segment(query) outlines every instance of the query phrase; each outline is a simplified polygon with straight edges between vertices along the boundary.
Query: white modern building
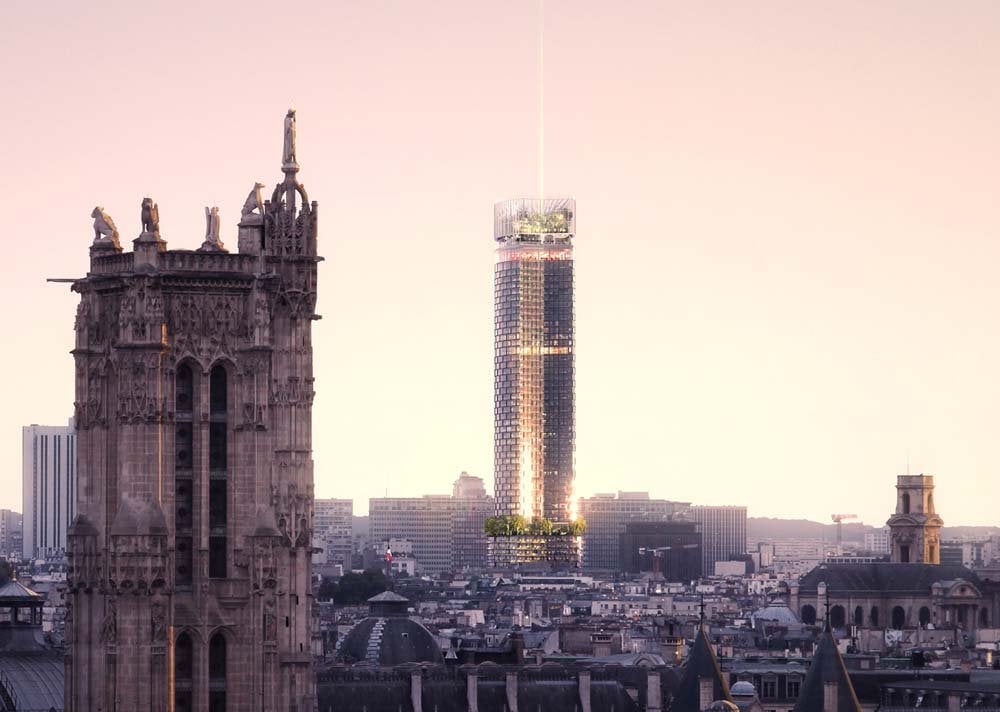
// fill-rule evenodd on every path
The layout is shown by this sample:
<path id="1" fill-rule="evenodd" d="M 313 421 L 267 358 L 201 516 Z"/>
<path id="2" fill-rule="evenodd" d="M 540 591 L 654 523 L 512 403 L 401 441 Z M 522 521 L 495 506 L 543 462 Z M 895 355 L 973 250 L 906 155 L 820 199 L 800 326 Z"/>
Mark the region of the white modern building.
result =
<path id="1" fill-rule="evenodd" d="M 22 428 L 22 452 L 23 558 L 34 559 L 60 555 L 66 551 L 66 533 L 76 513 L 77 458 L 75 425 L 71 418 L 67 426 L 45 426 L 33 424 Z"/>
<path id="2" fill-rule="evenodd" d="M 323 499 L 317 498 L 314 502 L 314 515 L 313 540 L 314 548 L 323 550 L 313 554 L 313 563 L 342 565 L 345 570 L 350 570 L 353 550 L 353 499 Z"/>
<path id="3" fill-rule="evenodd" d="M 370 498 L 369 503 L 369 525 L 371 541 L 384 542 L 393 539 L 405 539 L 412 543 L 412 551 L 423 573 L 436 574 L 441 572 L 484 568 L 487 563 L 487 539 L 484 528 L 486 519 L 494 514 L 494 499 L 486 495 L 482 480 L 463 472 L 453 487 L 453 495 L 425 495 L 421 497 L 400 497 Z"/>
<path id="4" fill-rule="evenodd" d="M 883 553 L 887 554 L 891 551 L 889 531 L 889 527 L 881 527 L 865 533 L 865 550 L 874 553 Z"/>

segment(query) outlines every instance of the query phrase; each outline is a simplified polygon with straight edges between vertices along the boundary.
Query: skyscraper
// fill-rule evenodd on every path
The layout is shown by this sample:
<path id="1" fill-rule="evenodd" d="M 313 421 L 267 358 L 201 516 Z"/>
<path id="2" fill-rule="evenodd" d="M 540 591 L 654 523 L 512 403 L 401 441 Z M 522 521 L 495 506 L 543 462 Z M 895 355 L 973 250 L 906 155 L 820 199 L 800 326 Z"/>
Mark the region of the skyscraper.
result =
<path id="1" fill-rule="evenodd" d="M 0 508 L 0 557 L 7 558 L 13 554 L 17 556 L 23 556 L 23 517 L 21 513 Z"/>
<path id="2" fill-rule="evenodd" d="M 690 517 L 700 524 L 702 540 L 703 575 L 710 576 L 715 572 L 715 562 L 731 560 L 745 556 L 747 549 L 747 508 L 743 506 L 693 506 L 690 511 Z"/>
<path id="3" fill-rule="evenodd" d="M 573 241 L 575 233 L 575 200 L 565 199 L 513 199 L 495 205 L 496 262 L 495 267 L 495 481 L 496 513 L 501 516 L 519 515 L 527 519 L 542 518 L 555 522 L 568 522 L 572 517 L 572 494 L 574 475 L 574 320 Z M 537 546 L 532 553 L 524 553 L 527 559 L 547 558 Z"/>
<path id="4" fill-rule="evenodd" d="M 345 571 L 349 571 L 352 563 L 353 543 L 353 499 L 315 499 L 314 504 L 313 537 L 315 548 L 323 550 L 314 554 L 313 562 L 319 564 L 343 565 Z"/>
<path id="5" fill-rule="evenodd" d="M 479 569 L 487 565 L 487 540 L 483 525 L 494 509 L 493 498 L 486 495 L 482 479 L 463 472 L 454 483 L 452 496 L 442 495 L 426 495 L 422 497 L 404 497 L 370 498 L 369 503 L 369 525 L 371 539 L 377 543 L 397 539 L 406 539 L 412 543 L 412 553 L 424 573 L 436 574 L 445 571 L 458 571 L 468 568 Z"/>
<path id="6" fill-rule="evenodd" d="M 485 520 L 494 513 L 494 499 L 487 495 L 482 478 L 472 476 L 463 472 L 453 485 L 453 521 L 452 526 L 453 556 L 453 569 L 457 571 L 469 568 L 474 569 L 484 568 L 488 562 L 488 553 L 487 540 L 484 530 Z"/>
<path id="7" fill-rule="evenodd" d="M 26 560 L 60 554 L 66 550 L 67 531 L 75 514 L 77 475 L 76 431 L 72 418 L 66 426 L 42 426 L 33 424 L 22 428 L 22 487 L 23 521 L 22 555 Z"/>
<path id="8" fill-rule="evenodd" d="M 158 208 L 148 197 L 141 206 L 142 230 L 131 251 L 122 251 L 114 221 L 100 208 L 94 209 L 95 233 L 88 274 L 72 283 L 80 298 L 76 319 L 75 364 L 79 486 L 78 513 L 68 534 L 66 707 L 73 711 L 224 712 L 228 710 L 312 710 L 316 704 L 312 659 L 311 531 L 313 516 L 312 408 L 314 393 L 312 336 L 317 291 L 317 210 L 297 179 L 294 110 L 284 121 L 283 179 L 265 202 L 258 184 L 246 199 L 239 224 L 239 253 L 230 253 L 222 244 L 217 209 L 206 209 L 207 236 L 199 249 L 169 249 L 160 234 Z"/>
<path id="9" fill-rule="evenodd" d="M 583 569 L 618 571 L 627 563 L 619 560 L 620 537 L 626 530 L 626 525 L 633 522 L 663 522 L 686 516 L 691 503 L 649 498 L 649 492 L 626 492 L 620 491 L 616 494 L 597 494 L 591 497 L 579 499 L 579 514 L 586 520 L 587 528 L 583 536 L 582 565 Z"/>

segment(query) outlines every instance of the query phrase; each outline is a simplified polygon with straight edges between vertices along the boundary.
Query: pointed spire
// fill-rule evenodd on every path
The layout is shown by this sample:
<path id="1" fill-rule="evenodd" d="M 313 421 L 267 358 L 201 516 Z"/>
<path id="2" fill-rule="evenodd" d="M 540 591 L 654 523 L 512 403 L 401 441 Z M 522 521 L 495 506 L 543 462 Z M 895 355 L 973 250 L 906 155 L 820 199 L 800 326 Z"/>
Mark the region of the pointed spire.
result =
<path id="1" fill-rule="evenodd" d="M 702 680 L 711 681 L 713 692 L 713 701 L 721 700 L 732 702 L 728 683 L 721 669 L 702 622 L 698 628 L 691 653 L 684 667 L 681 679 L 673 702 L 670 708 L 671 712 L 702 712 L 701 696 Z"/>
<path id="2" fill-rule="evenodd" d="M 862 708 L 855 692 L 836 642 L 828 627 L 821 634 L 808 672 L 801 686 L 800 695 L 793 712 L 861 712 Z M 824 704 L 830 697 L 828 688 L 836 688 L 836 707 L 832 710 L 825 709 Z"/>

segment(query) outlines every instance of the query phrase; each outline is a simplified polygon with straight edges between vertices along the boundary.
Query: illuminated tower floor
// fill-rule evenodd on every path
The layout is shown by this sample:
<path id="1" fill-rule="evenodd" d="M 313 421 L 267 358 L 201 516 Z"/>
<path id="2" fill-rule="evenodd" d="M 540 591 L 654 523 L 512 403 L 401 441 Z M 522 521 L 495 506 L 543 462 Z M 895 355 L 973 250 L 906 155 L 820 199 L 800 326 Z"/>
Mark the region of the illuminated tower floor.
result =
<path id="1" fill-rule="evenodd" d="M 521 517 L 527 522 L 567 523 L 573 518 L 572 505 L 574 470 L 574 348 L 573 241 L 575 226 L 575 202 L 570 199 L 516 199 L 495 205 L 495 238 L 497 243 L 495 279 L 495 491 L 498 517 Z M 500 566 L 543 560 L 574 563 L 569 538 L 540 536 L 538 525 L 531 536 L 496 537 L 491 546 L 493 564 Z"/>

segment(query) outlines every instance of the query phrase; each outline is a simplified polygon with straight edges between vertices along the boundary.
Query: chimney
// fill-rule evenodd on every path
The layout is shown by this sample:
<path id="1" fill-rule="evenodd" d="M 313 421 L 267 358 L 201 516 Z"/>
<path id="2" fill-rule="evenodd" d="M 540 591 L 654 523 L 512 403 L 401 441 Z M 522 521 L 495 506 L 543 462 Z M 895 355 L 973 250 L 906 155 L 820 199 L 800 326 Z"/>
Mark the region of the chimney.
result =
<path id="1" fill-rule="evenodd" d="M 520 631 L 512 631 L 511 635 L 512 651 L 514 655 L 516 664 L 521 666 L 524 662 L 524 642 L 523 633 Z"/>
<path id="2" fill-rule="evenodd" d="M 478 674 L 473 670 L 467 674 L 467 706 L 468 712 L 478 712 Z"/>
<path id="3" fill-rule="evenodd" d="M 580 670 L 578 677 L 578 682 L 580 702 L 580 712 L 591 712 L 591 674 L 589 670 Z"/>
<path id="4" fill-rule="evenodd" d="M 518 712 L 518 706 L 517 702 L 518 694 L 518 678 L 516 672 L 507 672 L 506 677 L 506 695 L 508 712 Z"/>
<path id="5" fill-rule="evenodd" d="M 422 712 L 422 672 L 418 671 L 411 673 L 411 701 L 414 712 Z"/>
<path id="6" fill-rule="evenodd" d="M 823 708 L 823 712 L 837 712 L 838 704 L 838 681 L 824 681 Z"/>
<path id="7" fill-rule="evenodd" d="M 650 671 L 647 675 L 646 706 L 646 712 L 662 712 L 662 694 L 660 672 Z"/>
<path id="8" fill-rule="evenodd" d="M 711 677 L 701 677 L 699 680 L 699 710 L 705 710 L 710 707 L 714 700 L 714 683 Z"/>

